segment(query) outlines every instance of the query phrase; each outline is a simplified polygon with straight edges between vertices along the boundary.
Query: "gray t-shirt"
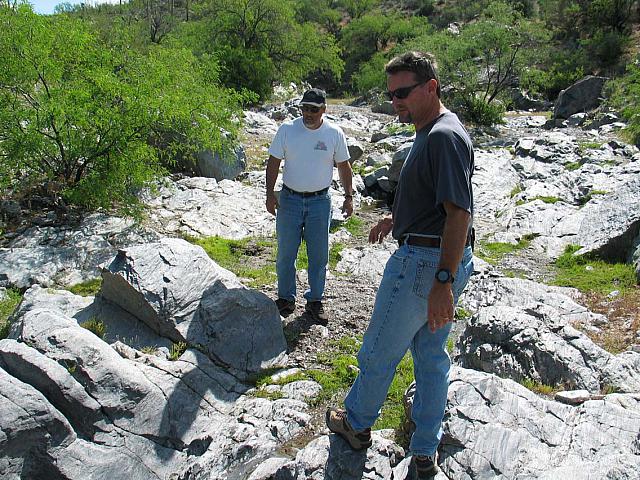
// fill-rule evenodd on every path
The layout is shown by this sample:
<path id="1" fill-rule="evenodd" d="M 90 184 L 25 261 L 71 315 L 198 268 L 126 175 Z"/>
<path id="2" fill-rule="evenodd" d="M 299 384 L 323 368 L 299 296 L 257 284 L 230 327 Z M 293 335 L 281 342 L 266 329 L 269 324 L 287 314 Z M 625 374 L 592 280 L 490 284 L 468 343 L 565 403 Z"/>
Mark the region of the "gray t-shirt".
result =
<path id="1" fill-rule="evenodd" d="M 471 139 L 456 115 L 447 111 L 416 133 L 416 139 L 402 168 L 393 206 L 393 229 L 392 234 L 395 239 L 400 239 L 407 233 L 438 236 L 442 235 L 446 217 L 443 202 L 450 201 L 473 215 L 473 197 L 471 179 L 474 167 L 474 155 Z"/>

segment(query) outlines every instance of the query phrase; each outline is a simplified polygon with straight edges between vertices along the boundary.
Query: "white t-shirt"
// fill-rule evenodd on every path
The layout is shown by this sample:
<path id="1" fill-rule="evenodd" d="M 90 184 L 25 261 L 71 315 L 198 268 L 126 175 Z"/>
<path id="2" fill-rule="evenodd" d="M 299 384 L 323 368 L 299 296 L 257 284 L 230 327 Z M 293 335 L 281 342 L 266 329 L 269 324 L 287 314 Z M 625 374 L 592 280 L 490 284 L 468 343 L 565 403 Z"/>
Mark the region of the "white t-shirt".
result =
<path id="1" fill-rule="evenodd" d="M 269 149 L 269 154 L 284 161 L 283 174 L 283 182 L 287 187 L 300 192 L 311 192 L 321 190 L 330 186 L 332 180 L 334 163 L 341 163 L 350 159 L 345 135 L 341 128 L 331 123 L 325 117 L 320 128 L 314 130 L 308 128 L 304 125 L 302 116 L 292 121 L 283 123 L 278 130 Z"/>

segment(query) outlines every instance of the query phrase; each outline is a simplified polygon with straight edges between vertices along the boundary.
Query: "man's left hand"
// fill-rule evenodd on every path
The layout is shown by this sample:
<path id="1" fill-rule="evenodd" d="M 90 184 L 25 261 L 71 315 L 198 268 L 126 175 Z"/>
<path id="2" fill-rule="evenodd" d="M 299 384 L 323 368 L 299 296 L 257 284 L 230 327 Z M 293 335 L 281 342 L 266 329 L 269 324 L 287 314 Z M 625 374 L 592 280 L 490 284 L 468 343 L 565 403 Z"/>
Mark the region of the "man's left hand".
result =
<path id="1" fill-rule="evenodd" d="M 352 197 L 345 197 L 341 210 L 345 217 L 346 218 L 352 215 L 353 211 L 353 201 Z"/>
<path id="2" fill-rule="evenodd" d="M 454 314 L 453 295 L 450 283 L 444 284 L 435 281 L 429 294 L 428 303 L 428 324 L 431 332 L 433 333 L 440 328 L 444 327 L 449 322 L 453 322 L 454 318 Z"/>

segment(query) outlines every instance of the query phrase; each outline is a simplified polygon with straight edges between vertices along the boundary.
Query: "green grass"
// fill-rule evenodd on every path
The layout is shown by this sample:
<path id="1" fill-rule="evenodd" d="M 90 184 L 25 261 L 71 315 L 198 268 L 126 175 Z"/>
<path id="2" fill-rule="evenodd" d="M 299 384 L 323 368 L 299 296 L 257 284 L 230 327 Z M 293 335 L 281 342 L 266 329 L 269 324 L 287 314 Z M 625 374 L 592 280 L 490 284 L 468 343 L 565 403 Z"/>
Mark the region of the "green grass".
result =
<path id="1" fill-rule="evenodd" d="M 405 133 L 415 134 L 415 126 L 411 124 L 399 124 L 391 123 L 386 125 L 385 129 L 387 134 L 394 135 Z"/>
<path id="2" fill-rule="evenodd" d="M 582 166 L 582 163 L 579 161 L 575 161 L 577 162 L 570 162 L 564 165 L 565 170 L 574 171 L 578 169 Z"/>
<path id="3" fill-rule="evenodd" d="M 329 269 L 335 270 L 337 264 L 341 258 L 341 253 L 345 246 L 344 244 L 338 242 L 333 244 L 330 249 L 329 254 Z"/>
<path id="4" fill-rule="evenodd" d="M 560 386 L 553 386 L 547 385 L 529 378 L 522 379 L 519 383 L 531 391 L 537 394 L 542 395 L 551 396 L 560 391 L 564 388 Z"/>
<path id="5" fill-rule="evenodd" d="M 77 295 L 84 296 L 95 296 L 99 291 L 101 287 L 102 282 L 102 278 L 97 278 L 90 280 L 74 285 L 67 288 L 67 290 Z"/>
<path id="6" fill-rule="evenodd" d="M 155 346 L 148 346 L 142 347 L 141 352 L 146 354 L 149 355 L 154 355 L 157 351 L 157 346 L 153 345 Z"/>
<path id="7" fill-rule="evenodd" d="M 502 242 L 478 242 L 478 248 L 476 254 L 478 257 L 493 265 L 495 265 L 506 255 L 528 247 L 531 242 L 537 235 L 535 234 L 527 234 L 522 237 L 517 244 L 514 244 Z"/>
<path id="8" fill-rule="evenodd" d="M 594 196 L 601 195 L 606 195 L 608 192 L 607 191 L 594 189 L 589 192 L 583 197 L 579 200 L 580 205 L 584 205 L 590 201 Z"/>
<path id="9" fill-rule="evenodd" d="M 559 197 L 551 196 L 536 196 L 529 200 L 530 201 L 534 201 L 539 199 L 545 203 L 550 204 L 554 204 L 561 200 Z"/>
<path id="10" fill-rule="evenodd" d="M 511 190 L 510 194 L 510 198 L 512 198 L 518 194 L 519 193 L 523 191 L 523 190 L 520 184 L 518 184 Z"/>
<path id="11" fill-rule="evenodd" d="M 180 341 L 176 343 L 173 343 L 170 349 L 169 358 L 169 360 L 174 361 L 178 360 L 180 357 L 186 350 L 188 346 L 185 342 Z"/>
<path id="12" fill-rule="evenodd" d="M 580 153 L 580 154 L 584 154 L 588 149 L 592 149 L 592 150 L 601 148 L 603 143 L 599 142 L 587 141 L 581 141 L 583 142 L 578 142 L 578 149 Z"/>
<path id="13" fill-rule="evenodd" d="M 636 275 L 633 265 L 621 263 L 611 263 L 594 257 L 573 255 L 582 247 L 569 244 L 561 256 L 555 262 L 556 276 L 554 280 L 554 285 L 573 287 L 583 292 L 596 292 L 602 294 L 607 294 L 614 290 L 618 290 L 623 294 L 628 292 L 636 286 Z"/>
<path id="14" fill-rule="evenodd" d="M 3 300 L 0 301 L 0 339 L 6 338 L 9 333 L 10 327 L 9 318 L 19 304 L 22 299 L 22 294 L 18 290 L 12 289 L 7 289 L 6 291 L 7 297 Z"/>
<path id="15" fill-rule="evenodd" d="M 216 236 L 199 238 L 187 237 L 186 240 L 203 248 L 210 258 L 224 268 L 233 272 L 237 277 L 249 279 L 249 286 L 256 287 L 274 283 L 276 279 L 275 265 L 277 242 L 274 238 L 248 238 L 240 240 L 231 240 Z"/>
<path id="16" fill-rule="evenodd" d="M 96 317 L 92 317 L 91 319 L 80 324 L 80 326 L 90 331 L 95 334 L 98 338 L 103 339 L 106 333 L 106 327 L 103 321 Z"/>
<path id="17" fill-rule="evenodd" d="M 365 223 L 359 216 L 353 215 L 343 222 L 332 227 L 330 231 L 334 233 L 341 228 L 345 228 L 349 233 L 355 237 L 361 237 L 366 233 L 365 228 Z"/>

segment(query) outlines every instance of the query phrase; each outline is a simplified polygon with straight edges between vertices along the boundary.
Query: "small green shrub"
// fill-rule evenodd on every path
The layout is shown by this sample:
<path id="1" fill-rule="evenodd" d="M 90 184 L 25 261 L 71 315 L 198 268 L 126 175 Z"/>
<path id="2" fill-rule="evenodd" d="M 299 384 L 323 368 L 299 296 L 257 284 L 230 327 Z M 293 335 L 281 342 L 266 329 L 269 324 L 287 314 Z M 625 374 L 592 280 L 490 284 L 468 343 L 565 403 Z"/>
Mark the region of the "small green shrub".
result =
<path id="1" fill-rule="evenodd" d="M 489 103 L 479 98 L 473 97 L 468 99 L 464 102 L 466 107 L 465 116 L 470 121 L 479 125 L 490 126 L 504 123 L 504 117 L 505 109 L 503 105 L 498 103 Z"/>
<path id="2" fill-rule="evenodd" d="M 554 285 L 573 287 L 583 292 L 596 292 L 602 294 L 606 294 L 614 290 L 619 290 L 623 294 L 634 288 L 636 284 L 636 277 L 633 265 L 622 263 L 613 263 L 589 256 L 578 256 L 573 254 L 582 247 L 569 244 L 561 256 L 555 262 L 556 276 L 554 280 Z"/>
<path id="3" fill-rule="evenodd" d="M 102 282 L 102 278 L 97 278 L 90 280 L 74 285 L 68 288 L 69 291 L 77 295 L 84 296 L 95 296 L 99 291 L 101 287 Z"/>
<path id="4" fill-rule="evenodd" d="M 22 295 L 18 290 L 12 289 L 6 289 L 6 298 L 0 301 L 0 339 L 6 338 L 9 333 L 10 327 L 9 318 L 19 304 L 22 299 Z"/>
<path id="5" fill-rule="evenodd" d="M 553 386 L 547 385 L 529 378 L 526 378 L 520 381 L 521 385 L 533 392 L 540 395 L 551 396 L 563 389 L 559 386 Z"/>
<path id="6" fill-rule="evenodd" d="M 157 346 L 153 345 L 154 346 L 146 346 L 142 347 L 141 352 L 148 355 L 154 355 L 157 351 Z"/>
<path id="7" fill-rule="evenodd" d="M 96 317 L 92 317 L 91 319 L 80 324 L 80 326 L 90 331 L 94 334 L 101 339 L 104 339 L 106 332 L 106 327 L 103 321 Z"/>
<path id="8" fill-rule="evenodd" d="M 181 356 L 186 350 L 188 346 L 186 342 L 180 341 L 176 343 L 173 343 L 170 349 L 169 358 L 169 360 L 174 361 L 178 360 Z"/>

